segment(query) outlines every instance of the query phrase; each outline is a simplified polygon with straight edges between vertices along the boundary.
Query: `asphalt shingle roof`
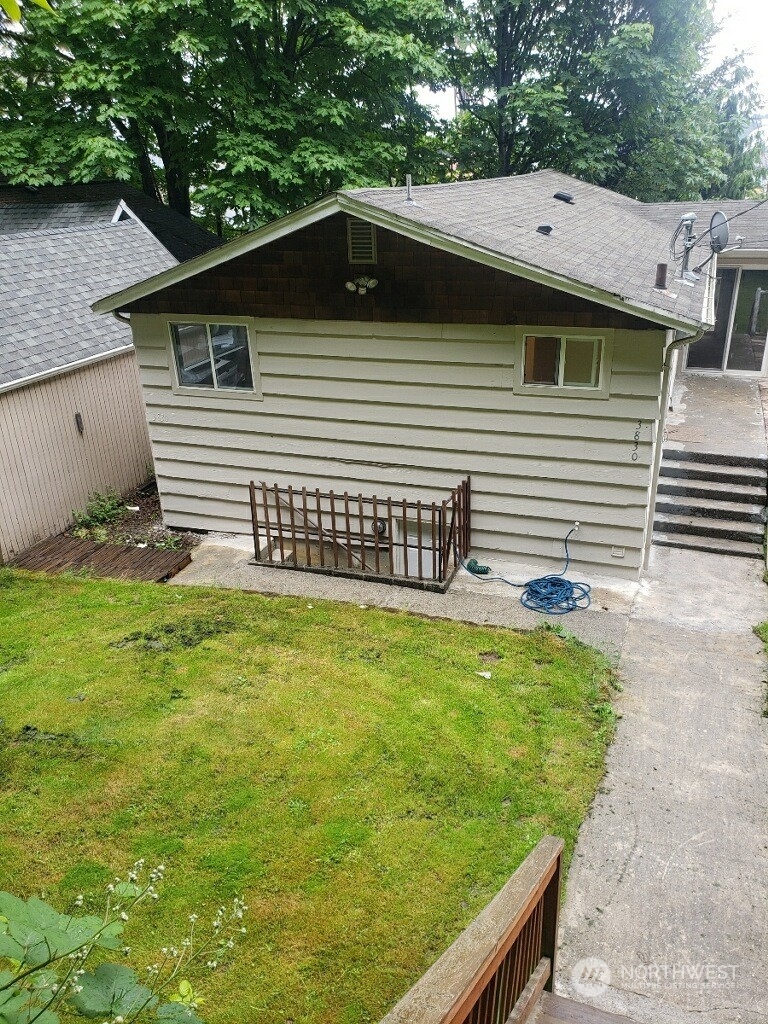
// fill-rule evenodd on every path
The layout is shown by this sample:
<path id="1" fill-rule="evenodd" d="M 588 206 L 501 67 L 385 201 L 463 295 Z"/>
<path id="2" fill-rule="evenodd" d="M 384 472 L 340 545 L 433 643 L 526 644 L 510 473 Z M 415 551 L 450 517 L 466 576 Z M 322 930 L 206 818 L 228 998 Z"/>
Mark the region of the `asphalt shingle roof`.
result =
<path id="1" fill-rule="evenodd" d="M 23 231 L 75 226 L 110 221 L 121 200 L 163 244 L 179 263 L 221 245 L 221 239 L 168 207 L 157 202 L 139 190 L 117 181 L 91 183 L 33 188 L 25 186 L 0 186 L 0 234 Z"/>
<path id="2" fill-rule="evenodd" d="M 691 287 L 673 279 L 675 268 L 671 266 L 667 291 L 654 289 L 656 264 L 669 262 L 669 240 L 679 220 L 679 213 L 658 208 L 652 217 L 643 203 L 551 170 L 544 170 L 520 176 L 413 187 L 413 203 L 406 202 L 405 188 L 375 188 L 350 190 L 342 194 L 386 212 L 555 275 L 694 323 L 702 323 L 706 276 Z M 555 191 L 565 191 L 573 195 L 573 205 L 553 198 Z M 538 225 L 552 225 L 551 235 L 538 233 Z"/>
<path id="3" fill-rule="evenodd" d="M 696 214 L 695 230 L 701 237 L 708 231 L 713 213 L 720 210 L 730 221 L 730 245 L 739 234 L 744 238 L 740 249 L 768 251 L 768 203 L 757 205 L 760 200 L 710 200 L 704 201 L 640 204 L 638 212 L 644 218 L 660 226 L 678 225 L 681 215 L 691 212 Z M 706 257 L 709 253 L 707 238 L 702 237 L 696 249 L 696 261 L 701 259 L 700 252 Z"/>
<path id="4" fill-rule="evenodd" d="M 106 222 L 42 231 L 16 231 L 0 236 L 0 386 L 132 344 L 130 328 L 113 318 L 95 315 L 89 305 L 110 290 L 126 287 L 176 265 L 176 261 L 152 234 L 135 221 L 124 220 L 114 224 Z"/>

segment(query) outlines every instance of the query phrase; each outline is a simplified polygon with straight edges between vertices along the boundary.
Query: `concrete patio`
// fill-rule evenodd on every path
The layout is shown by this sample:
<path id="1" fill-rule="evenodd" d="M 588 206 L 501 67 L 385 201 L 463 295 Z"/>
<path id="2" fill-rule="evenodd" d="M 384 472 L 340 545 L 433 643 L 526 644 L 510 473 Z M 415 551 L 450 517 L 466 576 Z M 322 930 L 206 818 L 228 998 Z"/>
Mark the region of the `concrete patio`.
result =
<path id="1" fill-rule="evenodd" d="M 761 396 L 763 390 L 758 379 L 688 372 L 682 372 L 677 375 L 667 418 L 665 436 L 665 448 L 754 458 L 765 457 L 768 453 L 765 424 Z"/>

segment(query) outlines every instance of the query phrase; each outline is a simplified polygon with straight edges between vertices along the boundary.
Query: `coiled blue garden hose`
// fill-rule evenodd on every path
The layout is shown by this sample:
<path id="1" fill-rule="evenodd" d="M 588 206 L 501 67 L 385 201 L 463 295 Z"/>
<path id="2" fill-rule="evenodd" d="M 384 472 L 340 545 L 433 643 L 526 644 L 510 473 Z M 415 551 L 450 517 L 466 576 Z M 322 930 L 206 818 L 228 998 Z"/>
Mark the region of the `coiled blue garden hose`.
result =
<path id="1" fill-rule="evenodd" d="M 517 583 L 501 575 L 492 575 L 489 566 L 480 565 L 474 558 L 465 563 L 455 551 L 457 560 L 467 572 L 481 582 L 502 582 L 514 588 L 522 589 L 520 600 L 521 604 L 530 610 L 551 615 L 564 615 L 576 610 L 586 610 L 591 604 L 590 585 L 580 582 L 573 582 L 565 578 L 570 562 L 568 540 L 578 527 L 574 525 L 564 539 L 565 555 L 565 566 L 560 573 L 548 575 L 530 580 L 525 583 Z"/>

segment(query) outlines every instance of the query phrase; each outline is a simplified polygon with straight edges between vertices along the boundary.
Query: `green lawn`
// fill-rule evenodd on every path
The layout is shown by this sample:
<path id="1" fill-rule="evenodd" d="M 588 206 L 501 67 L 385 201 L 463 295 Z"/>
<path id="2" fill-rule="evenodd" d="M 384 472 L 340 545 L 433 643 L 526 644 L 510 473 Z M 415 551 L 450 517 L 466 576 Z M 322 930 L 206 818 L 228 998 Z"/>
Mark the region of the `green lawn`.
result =
<path id="1" fill-rule="evenodd" d="M 235 893 L 246 897 L 248 930 L 228 966 L 197 980 L 208 999 L 203 1014 L 209 1022 L 358 1024 L 379 1019 L 490 898 L 544 833 L 563 835 L 569 852 L 601 776 L 613 719 L 608 701 L 609 667 L 594 651 L 548 630 L 530 634 L 437 621 L 329 602 L 271 598 L 212 589 L 127 584 L 70 577 L 48 578 L 0 569 L 0 889 L 47 896 L 63 910 L 82 892 L 88 909 L 101 907 L 103 886 L 140 856 L 168 867 L 162 898 L 131 921 L 126 937 L 138 967 L 157 960 L 157 947 L 179 941 L 191 910 L 204 915 Z"/>

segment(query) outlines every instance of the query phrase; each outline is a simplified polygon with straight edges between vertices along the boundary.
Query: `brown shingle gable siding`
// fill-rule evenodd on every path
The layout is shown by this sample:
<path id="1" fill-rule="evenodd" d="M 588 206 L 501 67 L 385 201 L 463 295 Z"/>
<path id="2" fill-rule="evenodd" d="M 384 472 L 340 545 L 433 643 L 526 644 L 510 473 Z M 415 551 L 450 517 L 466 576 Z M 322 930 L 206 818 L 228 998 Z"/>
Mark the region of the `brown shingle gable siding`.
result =
<path id="1" fill-rule="evenodd" d="M 339 214 L 125 307 L 131 312 L 361 321 L 503 324 L 534 323 L 567 326 L 658 330 L 656 325 L 537 283 L 519 278 L 428 246 L 384 229 L 377 230 L 378 259 L 375 266 L 350 265 L 347 260 L 346 216 Z M 345 281 L 367 273 L 378 278 L 378 287 L 362 296 L 346 291 Z"/>

